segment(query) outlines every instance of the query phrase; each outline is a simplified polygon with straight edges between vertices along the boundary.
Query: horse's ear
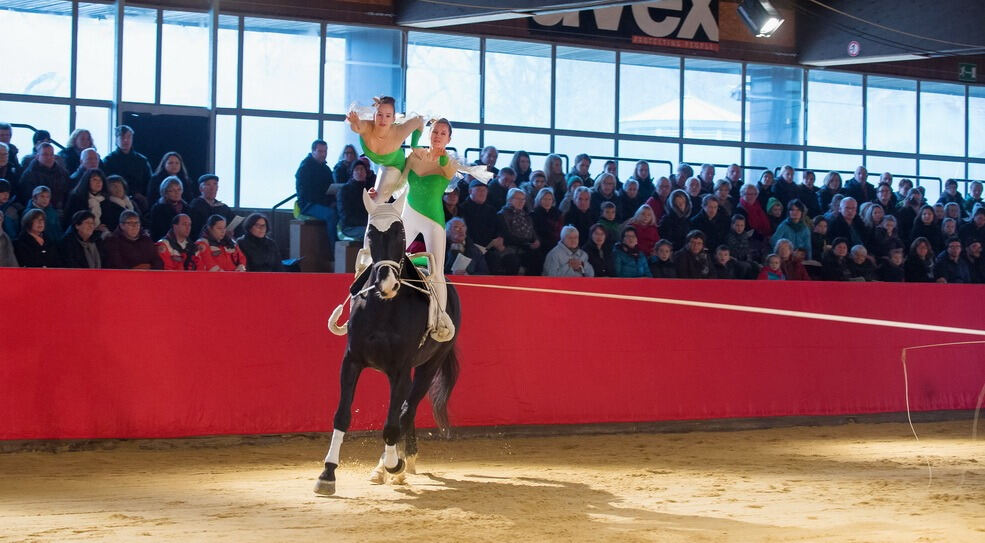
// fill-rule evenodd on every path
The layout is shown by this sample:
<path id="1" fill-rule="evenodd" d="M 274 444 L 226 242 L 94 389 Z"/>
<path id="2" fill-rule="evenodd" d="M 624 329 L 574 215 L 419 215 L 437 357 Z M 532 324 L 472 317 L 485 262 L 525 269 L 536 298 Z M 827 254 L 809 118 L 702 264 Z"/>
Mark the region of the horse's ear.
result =
<path id="1" fill-rule="evenodd" d="M 394 201 L 392 205 L 398 214 L 402 214 L 406 201 L 408 190 L 403 190 L 399 197 Z"/>
<path id="2" fill-rule="evenodd" d="M 377 205 L 369 194 L 367 190 L 364 189 L 362 195 L 364 205 L 368 213 L 372 215 L 375 210 Z"/>

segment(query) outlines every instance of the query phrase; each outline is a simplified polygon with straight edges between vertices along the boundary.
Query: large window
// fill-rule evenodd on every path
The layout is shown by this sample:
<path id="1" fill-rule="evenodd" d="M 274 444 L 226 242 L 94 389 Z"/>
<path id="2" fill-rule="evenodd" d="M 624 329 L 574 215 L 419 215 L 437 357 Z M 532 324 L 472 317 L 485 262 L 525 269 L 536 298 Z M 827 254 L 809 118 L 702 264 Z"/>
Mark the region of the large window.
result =
<path id="1" fill-rule="evenodd" d="M 741 137 L 741 63 L 704 60 L 685 59 L 684 106 L 684 136 L 694 138 L 738 141 Z"/>
<path id="2" fill-rule="evenodd" d="M 782 67 L 769 65 L 746 65 L 746 115 L 745 119 L 746 141 L 764 143 L 787 144 L 801 144 L 803 140 L 802 118 L 803 110 L 803 71 L 799 68 Z"/>
<path id="3" fill-rule="evenodd" d="M 914 152 L 916 148 L 916 81 L 909 80 L 870 76 L 867 83 L 867 134 L 867 149 L 900 152 Z"/>
<path id="4" fill-rule="evenodd" d="M 217 70 L 216 93 L 217 106 L 229 108 L 237 107 L 238 68 L 239 46 L 239 18 L 220 14 L 217 47 Z"/>
<path id="5" fill-rule="evenodd" d="M 815 152 L 807 152 L 806 167 L 818 171 L 817 176 L 820 180 L 823 176 L 821 172 L 838 171 L 843 173 L 847 172 L 851 175 L 847 177 L 843 175 L 843 181 L 847 181 L 851 176 L 857 167 L 863 163 L 863 157 L 859 154 L 848 154 Z"/>
<path id="6" fill-rule="evenodd" d="M 0 119 L 6 122 L 32 125 L 36 128 L 49 130 L 53 139 L 63 144 L 67 141 L 68 132 L 69 106 L 49 104 L 9 102 L 0 101 Z M 33 132 L 27 129 L 13 127 L 11 143 L 19 147 L 19 158 L 31 152 L 31 147 Z"/>
<path id="7" fill-rule="evenodd" d="M 542 169 L 546 154 L 550 152 L 550 136 L 546 134 L 537 134 L 516 132 L 484 131 L 485 145 L 492 145 L 497 147 L 499 151 L 497 162 L 497 167 L 510 166 L 514 153 L 506 151 L 516 151 L 523 150 L 529 153 L 539 153 L 531 156 L 531 170 Z"/>
<path id="8" fill-rule="evenodd" d="M 407 110 L 422 114 L 446 117 L 453 121 L 478 122 L 480 106 L 479 97 L 480 86 L 479 67 L 479 38 L 415 32 L 411 32 L 408 39 L 407 62 Z"/>
<path id="9" fill-rule="evenodd" d="M 566 155 L 568 159 L 567 163 L 569 170 L 574 166 L 574 160 L 577 155 L 583 153 L 598 157 L 605 156 L 613 156 L 614 150 L 614 141 L 606 139 L 563 136 L 559 136 L 555 138 L 555 152 Z M 593 159 L 590 170 L 593 177 L 600 173 L 604 160 Z"/>
<path id="10" fill-rule="evenodd" d="M 156 84 L 157 32 L 157 11 L 153 9 L 126 7 L 124 15 L 123 58 L 123 71 L 122 100 L 130 102 L 155 102 Z"/>
<path id="11" fill-rule="evenodd" d="M 401 57 L 402 37 L 398 30 L 364 28 L 330 25 L 326 30 L 326 50 L 324 112 L 329 113 L 346 113 L 350 104 L 357 102 L 366 105 L 373 96 L 386 95 L 394 97 L 400 105 L 403 96 L 402 87 Z"/>
<path id="12" fill-rule="evenodd" d="M 549 127 L 551 119 L 551 46 L 544 44 L 498 40 L 487 40 L 485 62 L 485 102 L 484 123 L 538 127 Z"/>
<path id="13" fill-rule="evenodd" d="M 920 152 L 924 154 L 954 155 L 963 156 L 965 147 L 964 127 L 965 117 L 965 86 L 956 84 L 926 82 L 921 84 L 920 95 Z"/>
<path id="14" fill-rule="evenodd" d="M 320 28 L 318 24 L 281 20 L 246 18 L 244 25 L 244 57 L 243 80 L 243 107 L 257 109 L 306 112 L 317 112 L 319 97 Z"/>
<path id="15" fill-rule="evenodd" d="M 808 145 L 815 146 L 854 148 L 860 149 L 862 145 L 862 75 L 834 72 L 828 72 L 812 70 L 808 75 L 808 93 L 807 116 L 808 121 L 807 140 Z"/>
<path id="16" fill-rule="evenodd" d="M 802 152 L 798 151 L 747 148 L 745 152 L 745 163 L 748 169 L 753 171 L 746 170 L 746 178 L 748 179 L 755 175 L 757 179 L 762 170 L 766 169 L 773 171 L 778 167 L 789 165 L 795 168 L 800 168 L 802 165 Z M 724 177 L 724 171 L 718 171 L 716 177 Z M 795 176 L 795 180 L 800 178 Z"/>
<path id="17" fill-rule="evenodd" d="M 742 154 L 741 148 L 737 147 L 702 145 L 693 145 L 685 144 L 683 147 L 683 154 L 684 162 L 701 165 L 703 163 L 727 165 L 741 162 Z M 698 168 L 694 168 L 696 173 Z"/>
<path id="18" fill-rule="evenodd" d="M 969 88 L 969 109 L 968 113 L 969 127 L 968 157 L 985 158 L 985 86 L 974 86 Z"/>
<path id="19" fill-rule="evenodd" d="M 81 98 L 113 100 L 114 72 L 115 11 L 113 5 L 79 3 L 79 13 L 77 62 L 81 69 L 77 70 L 77 82 L 76 95 Z"/>
<path id="20" fill-rule="evenodd" d="M 556 128 L 563 129 L 603 132 L 614 132 L 615 98 L 615 53 L 611 51 L 565 47 L 557 47 L 555 103 Z"/>
<path id="21" fill-rule="evenodd" d="M 63 97 L 69 96 L 70 87 L 71 39 L 71 4 L 67 2 L 47 2 L 42 9 L 23 10 L 0 8 L 0 33 L 3 45 L 2 75 L 0 79 L 0 92 Z"/>
<path id="22" fill-rule="evenodd" d="M 935 202 L 940 195 L 942 190 L 942 182 L 948 178 L 963 179 L 965 176 L 965 166 L 963 162 L 959 162 L 932 160 L 919 160 L 920 176 L 928 176 L 940 178 L 941 182 L 936 179 L 921 179 L 920 184 L 926 187 L 926 199 L 932 203 Z"/>
<path id="23" fill-rule="evenodd" d="M 211 98 L 209 85 L 211 65 L 209 54 L 209 16 L 205 13 L 165 11 L 163 17 L 161 53 L 161 103 L 197 106 L 208 106 Z"/>
<path id="24" fill-rule="evenodd" d="M 866 166 L 871 177 L 880 175 L 884 172 L 889 172 L 893 175 L 894 181 L 894 190 L 898 179 L 906 177 L 911 178 L 916 175 L 916 159 L 874 156 L 871 155 L 866 158 Z M 872 179 L 873 183 L 876 180 Z"/>
<path id="25" fill-rule="evenodd" d="M 637 160 L 653 161 L 657 160 L 668 161 L 670 165 L 664 163 L 652 162 L 649 165 L 651 178 L 657 179 L 662 176 L 667 176 L 673 172 L 673 166 L 679 162 L 679 145 L 675 143 L 664 143 L 628 140 L 620 140 L 618 156 L 622 159 L 619 163 L 619 178 L 623 181 L 634 173 Z"/>
<path id="26" fill-rule="evenodd" d="M 620 60 L 619 103 L 619 129 L 620 133 L 659 136 L 676 137 L 680 136 L 680 59 L 676 57 L 668 57 L 635 53 L 622 53 Z"/>
<path id="27" fill-rule="evenodd" d="M 239 202 L 240 206 L 268 208 L 296 191 L 294 175 L 300 162 L 309 151 L 311 143 L 318 134 L 317 122 L 309 120 L 243 116 L 242 123 L 240 187 L 241 192 Z M 335 150 L 329 149 L 330 156 Z"/>

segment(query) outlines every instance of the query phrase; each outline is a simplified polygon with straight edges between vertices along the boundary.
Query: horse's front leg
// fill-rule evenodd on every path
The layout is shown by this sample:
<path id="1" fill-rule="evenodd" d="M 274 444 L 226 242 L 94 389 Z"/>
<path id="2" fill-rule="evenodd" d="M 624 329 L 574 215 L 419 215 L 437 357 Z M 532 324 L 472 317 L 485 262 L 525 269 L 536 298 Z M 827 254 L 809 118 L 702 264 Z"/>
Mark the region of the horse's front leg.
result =
<path id="1" fill-rule="evenodd" d="M 351 421 L 351 407 L 358 378 L 362 370 L 362 366 L 354 362 L 348 352 L 342 362 L 340 373 L 340 397 L 338 407 L 334 417 L 334 429 L 329 449 L 324 461 L 325 468 L 318 479 L 314 490 L 317 494 L 326 495 L 334 495 L 336 483 L 335 471 L 339 463 L 339 454 L 342 441 Z"/>
<path id="2" fill-rule="evenodd" d="M 405 369 L 394 375 L 389 375 L 391 394 L 387 417 L 383 431 L 385 446 L 383 455 L 371 478 L 372 482 L 381 483 L 385 482 L 386 476 L 383 472 L 393 475 L 403 473 L 405 466 L 404 460 L 398 456 L 397 445 L 401 437 L 400 416 L 407 408 L 407 400 L 410 394 L 412 383 L 410 375 L 410 369 Z"/>

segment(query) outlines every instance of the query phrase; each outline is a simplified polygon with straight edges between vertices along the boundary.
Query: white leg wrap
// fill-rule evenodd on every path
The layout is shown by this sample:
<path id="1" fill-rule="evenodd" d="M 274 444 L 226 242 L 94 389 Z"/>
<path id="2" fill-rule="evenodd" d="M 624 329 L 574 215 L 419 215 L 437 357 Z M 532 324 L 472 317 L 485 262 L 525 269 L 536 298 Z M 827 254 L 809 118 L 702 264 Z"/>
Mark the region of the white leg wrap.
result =
<path id="1" fill-rule="evenodd" d="M 325 463 L 332 463 L 338 465 L 339 463 L 339 455 L 345 432 L 335 429 L 333 432 L 332 438 L 330 444 L 329 450 L 325 458 Z"/>
<path id="2" fill-rule="evenodd" d="M 398 457 L 396 445 L 386 445 L 385 448 L 383 459 L 384 466 L 391 469 L 397 466 L 398 462 Z"/>

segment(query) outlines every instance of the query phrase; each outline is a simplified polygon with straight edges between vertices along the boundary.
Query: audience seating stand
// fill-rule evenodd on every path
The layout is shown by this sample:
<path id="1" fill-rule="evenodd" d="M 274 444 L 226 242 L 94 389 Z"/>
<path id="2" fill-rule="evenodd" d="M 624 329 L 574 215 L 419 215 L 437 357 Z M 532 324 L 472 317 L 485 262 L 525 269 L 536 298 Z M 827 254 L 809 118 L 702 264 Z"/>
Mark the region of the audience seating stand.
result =
<path id="1" fill-rule="evenodd" d="M 337 232 L 338 240 L 335 244 L 334 251 L 334 273 L 354 273 L 356 256 L 363 245 L 363 239 L 357 239 L 343 234 L 340 227 Z"/>
<path id="2" fill-rule="evenodd" d="M 300 259 L 300 272 L 333 272 L 333 256 L 324 221 L 301 214 L 296 204 L 294 214 L 296 218 L 290 221 L 290 259 Z"/>

